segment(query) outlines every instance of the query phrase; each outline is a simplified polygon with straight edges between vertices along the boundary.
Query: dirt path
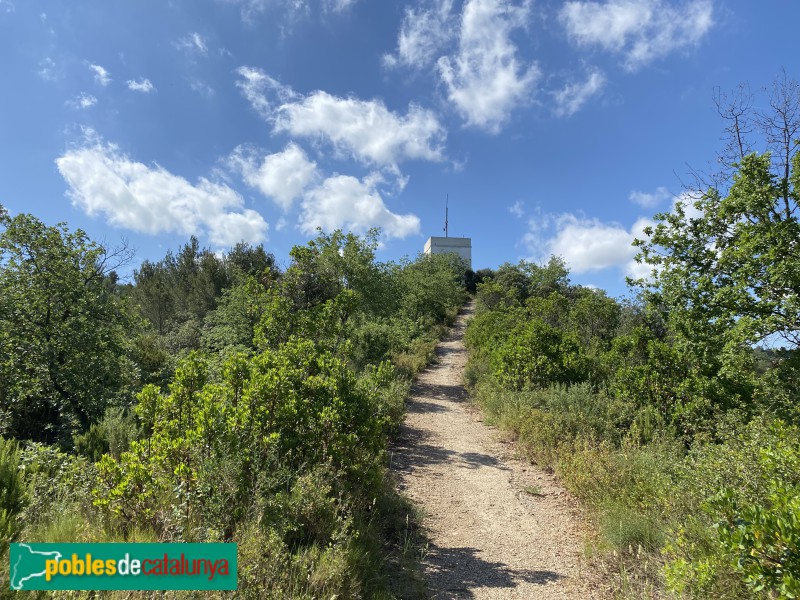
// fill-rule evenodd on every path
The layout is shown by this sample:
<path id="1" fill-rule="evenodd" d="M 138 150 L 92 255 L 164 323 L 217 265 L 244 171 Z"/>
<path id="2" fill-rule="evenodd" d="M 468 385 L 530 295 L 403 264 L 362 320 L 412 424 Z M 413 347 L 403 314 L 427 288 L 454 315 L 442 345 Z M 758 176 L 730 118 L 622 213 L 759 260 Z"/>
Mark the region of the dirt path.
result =
<path id="1" fill-rule="evenodd" d="M 462 380 L 467 354 L 463 344 L 464 327 L 472 309 L 468 307 L 458 320 L 450 336 L 438 348 L 439 363 L 420 374 L 407 405 L 407 416 L 393 451 L 392 465 L 399 477 L 401 489 L 424 513 L 423 525 L 429 540 L 428 552 L 423 564 L 432 598 L 593 598 L 581 576 L 583 542 L 574 508 L 568 496 L 551 476 L 535 467 L 514 459 L 512 448 L 500 440 L 497 432 L 482 423 L 480 413 L 468 404 Z"/>

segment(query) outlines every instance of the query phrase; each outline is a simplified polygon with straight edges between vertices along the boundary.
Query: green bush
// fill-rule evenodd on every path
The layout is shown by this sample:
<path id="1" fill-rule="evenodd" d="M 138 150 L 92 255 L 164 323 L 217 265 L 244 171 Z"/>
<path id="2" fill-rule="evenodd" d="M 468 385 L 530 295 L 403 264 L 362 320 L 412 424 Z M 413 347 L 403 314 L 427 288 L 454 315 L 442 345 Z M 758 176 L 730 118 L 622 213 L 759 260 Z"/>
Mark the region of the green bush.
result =
<path id="1" fill-rule="evenodd" d="M 586 379 L 584 359 L 580 346 L 576 337 L 537 318 L 533 318 L 518 326 L 508 338 L 492 352 L 490 359 L 493 373 L 501 384 L 513 390 L 520 390 L 528 388 L 541 388 L 556 384 L 578 383 Z"/>
<path id="2" fill-rule="evenodd" d="M 697 596 L 714 597 L 722 592 L 746 596 L 745 585 L 751 592 L 790 598 L 798 596 L 798 575 L 800 568 L 800 431 L 777 420 L 757 419 L 721 444 L 699 447 L 688 456 L 671 502 L 676 531 L 674 539 L 666 549 L 670 558 L 665 571 L 669 586 L 676 591 L 688 591 Z"/>
<path id="3" fill-rule="evenodd" d="M 15 540 L 20 530 L 19 516 L 26 504 L 27 488 L 23 476 L 21 458 L 15 441 L 0 438 L 0 542 L 2 546 L 0 550 L 0 559 L 5 554 L 8 542 Z"/>
<path id="4" fill-rule="evenodd" d="M 107 453 L 118 459 L 130 446 L 131 442 L 139 438 L 140 432 L 136 419 L 133 413 L 120 407 L 108 407 L 102 419 L 98 424 L 92 424 L 87 432 L 74 436 L 75 452 L 93 462 L 99 461 L 102 456 Z"/>
<path id="5" fill-rule="evenodd" d="M 93 423 L 85 433 L 75 435 L 74 440 L 75 452 L 93 462 L 99 461 L 102 456 L 108 452 L 109 448 L 109 444 L 102 426 Z"/>
<path id="6" fill-rule="evenodd" d="M 85 514 L 91 514 L 91 491 L 96 475 L 94 466 L 81 457 L 73 456 L 48 445 L 30 443 L 20 453 L 21 469 L 30 488 L 29 500 L 23 514 L 26 526 L 42 523 L 47 521 L 68 506 L 70 510 L 81 511 Z"/>

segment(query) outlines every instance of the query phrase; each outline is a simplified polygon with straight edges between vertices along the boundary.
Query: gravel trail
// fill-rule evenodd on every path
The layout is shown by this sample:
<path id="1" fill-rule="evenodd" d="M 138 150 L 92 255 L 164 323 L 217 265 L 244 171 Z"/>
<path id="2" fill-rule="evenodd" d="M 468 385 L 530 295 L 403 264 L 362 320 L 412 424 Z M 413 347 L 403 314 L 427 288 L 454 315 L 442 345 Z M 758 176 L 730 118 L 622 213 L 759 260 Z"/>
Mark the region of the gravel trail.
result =
<path id="1" fill-rule="evenodd" d="M 587 581 L 580 520 L 573 501 L 553 477 L 535 466 L 515 459 L 512 445 L 502 441 L 497 431 L 482 424 L 480 412 L 468 403 L 462 377 L 467 355 L 463 342 L 465 323 L 473 312 L 470 304 L 457 321 L 449 337 L 441 342 L 437 350 L 439 361 L 420 375 L 407 402 L 407 416 L 393 448 L 392 466 L 397 474 L 401 490 L 424 512 L 423 525 L 429 544 L 423 564 L 430 594 L 434 599 L 459 598 L 493 599 L 508 598 L 597 598 Z"/>

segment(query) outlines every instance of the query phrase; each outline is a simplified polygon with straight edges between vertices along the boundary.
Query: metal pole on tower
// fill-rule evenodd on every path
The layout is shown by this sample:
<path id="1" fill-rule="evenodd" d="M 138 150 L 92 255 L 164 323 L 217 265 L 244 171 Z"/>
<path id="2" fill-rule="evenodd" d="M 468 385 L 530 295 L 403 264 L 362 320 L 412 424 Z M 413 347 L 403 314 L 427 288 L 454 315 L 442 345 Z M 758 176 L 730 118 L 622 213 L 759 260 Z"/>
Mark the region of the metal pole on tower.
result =
<path id="1" fill-rule="evenodd" d="M 446 239 L 448 236 L 448 230 L 449 208 L 449 192 L 446 197 L 446 212 L 445 225 L 444 229 Z"/>

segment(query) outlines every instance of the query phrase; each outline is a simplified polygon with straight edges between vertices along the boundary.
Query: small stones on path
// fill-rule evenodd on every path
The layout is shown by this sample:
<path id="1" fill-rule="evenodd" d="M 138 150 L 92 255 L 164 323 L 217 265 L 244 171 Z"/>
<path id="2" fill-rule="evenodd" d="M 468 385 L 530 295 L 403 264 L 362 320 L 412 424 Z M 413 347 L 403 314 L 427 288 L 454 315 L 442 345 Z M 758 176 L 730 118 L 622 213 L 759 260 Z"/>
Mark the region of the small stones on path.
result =
<path id="1" fill-rule="evenodd" d="M 506 598 L 594 598 L 599 596 L 583 575 L 588 570 L 583 554 L 583 531 L 575 503 L 553 476 L 538 468 L 513 457 L 513 443 L 499 438 L 496 431 L 483 424 L 482 415 L 468 404 L 462 380 L 467 354 L 463 344 L 463 332 L 473 307 L 468 306 L 455 325 L 450 337 L 441 343 L 438 349 L 439 362 L 419 375 L 407 404 L 407 415 L 393 450 L 392 465 L 398 476 L 400 488 L 425 513 L 423 524 L 428 540 L 428 552 L 423 562 L 430 595 L 434 599 L 467 598 L 495 599 Z"/>

